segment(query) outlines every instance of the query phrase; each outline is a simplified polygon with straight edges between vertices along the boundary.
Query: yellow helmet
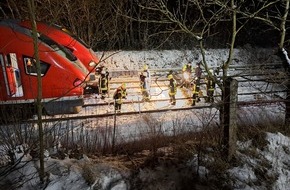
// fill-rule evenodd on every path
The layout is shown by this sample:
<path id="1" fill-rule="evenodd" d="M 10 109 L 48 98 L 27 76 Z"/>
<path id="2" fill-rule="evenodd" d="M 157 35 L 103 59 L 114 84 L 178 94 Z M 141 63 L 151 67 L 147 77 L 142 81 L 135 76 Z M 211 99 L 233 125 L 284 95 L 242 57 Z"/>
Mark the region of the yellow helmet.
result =
<path id="1" fill-rule="evenodd" d="M 122 83 L 121 88 L 125 89 L 126 87 L 126 83 Z"/>
<path id="2" fill-rule="evenodd" d="M 148 70 L 148 65 L 146 63 L 143 67 L 144 70 Z"/>

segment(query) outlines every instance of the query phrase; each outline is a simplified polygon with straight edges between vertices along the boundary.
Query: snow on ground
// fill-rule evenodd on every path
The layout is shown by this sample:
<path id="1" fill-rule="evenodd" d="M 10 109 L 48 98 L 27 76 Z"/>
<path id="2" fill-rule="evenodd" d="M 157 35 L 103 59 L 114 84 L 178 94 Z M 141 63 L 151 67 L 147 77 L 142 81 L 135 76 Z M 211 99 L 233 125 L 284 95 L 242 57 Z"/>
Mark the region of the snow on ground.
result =
<path id="1" fill-rule="evenodd" d="M 144 65 L 147 64 L 151 70 L 158 69 L 181 69 L 184 64 L 191 63 L 193 67 L 202 60 L 199 50 L 186 50 L 180 51 L 176 50 L 154 51 L 122 51 L 97 53 L 105 59 L 101 64 L 109 68 L 110 71 L 119 70 L 142 70 Z M 211 118 L 213 123 L 218 123 L 218 110 L 214 109 L 205 109 L 201 110 L 197 109 L 188 111 L 183 111 L 172 113 L 169 112 L 151 115 L 151 117 L 158 121 L 169 131 L 173 131 L 172 121 L 181 121 L 186 123 L 194 124 L 195 128 L 192 130 L 198 130 L 208 125 L 207 121 Z M 275 56 L 273 49 L 253 49 L 249 46 L 244 49 L 236 49 L 234 53 L 233 65 L 246 66 L 256 64 L 277 64 L 281 63 L 279 57 Z M 269 114 L 278 120 L 283 121 L 285 110 L 283 105 L 268 105 L 264 107 L 247 107 L 239 108 L 239 122 L 251 121 L 251 124 L 261 122 L 269 118 Z M 133 117 L 128 121 L 128 117 L 118 116 L 118 133 L 124 138 L 139 135 L 144 128 L 139 116 Z M 206 51 L 206 61 L 210 68 L 217 68 L 228 59 L 228 51 L 224 49 L 210 49 Z M 147 102 L 141 103 L 137 106 L 132 106 L 132 104 L 126 104 L 122 105 L 123 112 L 130 111 L 142 111 L 148 109 L 159 109 L 172 107 L 166 101 L 157 103 Z M 238 91 L 239 93 L 248 92 L 258 92 L 267 89 L 279 89 L 284 86 L 273 86 L 256 82 L 249 82 L 240 84 Z M 159 85 L 165 84 L 163 88 L 151 88 L 152 99 L 159 99 L 168 98 L 168 89 L 166 86 L 167 82 L 159 83 Z M 127 102 L 134 101 L 143 99 L 139 89 L 128 89 Z M 259 96 L 249 95 L 238 96 L 239 101 L 243 101 L 256 100 L 257 98 L 270 99 L 274 95 L 268 94 L 259 94 Z M 96 109 L 91 111 L 97 113 L 110 113 L 114 112 L 112 97 L 105 100 L 112 106 L 107 109 Z M 187 100 L 177 100 L 177 104 L 174 108 L 184 107 L 188 106 Z M 185 98 L 184 93 L 179 87 L 176 96 L 178 98 Z M 202 100 L 197 106 L 209 105 Z M 99 99 L 88 100 L 96 102 L 103 102 Z M 206 94 L 204 86 L 201 86 L 204 95 Z M 220 91 L 216 90 L 215 95 L 220 95 Z M 138 80 L 138 75 L 136 76 L 129 77 Z M 186 93 L 191 97 L 191 90 Z M 89 108 L 84 112 L 91 112 Z M 114 124 L 112 118 L 109 123 Z M 151 81 L 152 87 L 155 81 Z M 282 97 L 286 94 L 278 94 Z M 130 132 L 126 129 L 130 126 Z M 106 124 L 108 124 L 108 119 L 106 119 Z M 219 101 L 218 97 L 215 102 Z M 109 94 L 113 94 L 112 90 Z M 236 72 L 235 70 L 229 72 Z M 115 88 L 118 86 L 111 86 Z"/>
<path id="2" fill-rule="evenodd" d="M 48 174 L 49 179 L 46 187 L 41 187 L 37 185 L 38 180 L 36 171 L 37 161 L 29 162 L 19 170 L 9 175 L 7 178 L 12 181 L 10 186 L 28 180 L 18 190 L 40 189 L 53 190 L 75 190 L 104 189 L 121 190 L 130 189 L 130 183 L 128 179 L 130 172 L 123 168 L 118 167 L 109 163 L 88 158 L 84 155 L 82 159 L 78 160 L 66 158 L 63 160 L 57 160 L 48 156 L 45 161 L 46 170 Z M 258 167 L 273 181 L 274 185 L 270 189 L 285 190 L 290 187 L 290 175 L 289 171 L 290 155 L 290 139 L 279 133 L 278 134 L 268 133 L 267 136 L 268 145 L 262 150 L 256 149 L 257 156 L 252 157 L 245 153 L 249 149 L 253 149 L 251 141 L 245 142 L 238 142 L 238 146 L 237 155 L 244 161 L 242 165 L 233 168 L 228 171 L 233 188 L 241 190 L 252 189 L 269 189 L 265 184 L 267 180 L 260 179 L 256 171 Z M 193 65 L 202 59 L 198 50 L 187 50 L 181 51 L 173 50 L 171 51 L 135 51 L 105 52 L 105 57 L 109 56 L 105 61 L 105 65 L 111 70 L 121 70 L 125 69 L 130 70 L 142 69 L 145 63 L 149 65 L 149 69 L 168 68 L 181 68 L 182 65 L 190 61 Z M 178 188 L 178 183 L 175 171 L 169 171 L 159 168 L 159 170 L 141 170 L 137 177 L 143 182 L 148 184 L 148 189 L 153 189 L 158 187 L 160 189 L 167 189 Z M 201 127 L 208 114 L 217 112 L 213 110 L 204 111 L 194 110 L 195 111 L 164 113 L 156 114 L 154 119 L 163 124 L 163 129 L 166 130 L 173 127 L 174 121 L 178 120 L 188 123 L 195 121 L 195 125 Z M 234 65 L 249 65 L 253 64 L 253 59 L 257 63 L 274 62 L 278 62 L 275 56 L 271 57 L 274 51 L 265 49 L 257 51 L 252 49 L 235 50 Z M 118 131 L 121 139 L 130 137 L 147 129 L 140 127 L 146 125 L 140 116 L 132 117 L 118 116 Z M 262 109 L 255 107 L 249 107 L 240 109 L 240 120 L 255 121 L 257 118 L 251 113 L 257 113 L 264 119 L 270 117 L 283 118 L 284 110 L 281 106 L 266 106 Z M 227 60 L 228 51 L 222 50 L 210 50 L 206 51 L 206 58 L 210 67 L 218 67 Z M 112 119 L 106 118 L 95 124 L 89 123 L 90 127 L 108 124 L 113 125 Z M 188 167 L 195 171 L 198 163 L 197 156 L 194 156 L 188 163 Z M 199 166 L 200 176 L 207 178 L 208 169 L 203 166 Z M 137 95 L 131 96 L 129 95 L 128 99 L 138 99 Z M 23 158 L 23 162 L 32 159 L 28 156 Z M 8 188 L 9 184 L 2 185 L 0 189 Z M 162 98 L 167 97 L 167 93 L 160 93 Z M 167 179 L 161 178 L 161 173 L 166 174 Z M 86 110 L 86 112 L 98 112 L 98 110 Z M 176 106 L 184 106 L 181 102 Z M 263 165 L 266 161 L 266 170 Z M 158 180 L 152 179 L 154 175 Z M 177 96 L 182 96 L 179 91 Z M 142 109 L 139 107 L 130 109 Z M 197 118 L 192 116 L 198 114 Z M 98 101 L 95 97 L 93 101 Z M 128 109 L 124 105 L 124 109 Z"/>
<path id="3" fill-rule="evenodd" d="M 23 190 L 37 189 L 54 190 L 85 190 L 98 189 L 103 190 L 107 189 L 114 190 L 126 190 L 131 188 L 129 177 L 131 173 L 126 169 L 115 166 L 113 164 L 100 161 L 95 161 L 84 156 L 84 158 L 77 160 L 67 158 L 63 160 L 57 160 L 49 157 L 45 159 L 45 164 L 49 179 L 46 187 L 42 187 L 37 184 L 38 180 L 36 166 L 38 162 L 28 162 L 24 167 L 9 175 L 8 179 L 12 181 L 12 184 L 2 185 L 1 189 L 11 187 L 16 184 L 20 184 L 21 182 L 25 182 L 20 189 Z M 290 174 L 289 170 L 290 156 L 290 139 L 280 133 L 275 134 L 271 133 L 267 133 L 267 146 L 262 149 L 253 148 L 251 140 L 246 142 L 238 142 L 237 156 L 241 159 L 241 165 L 230 169 L 227 174 L 229 176 L 228 180 L 232 183 L 232 189 L 241 190 L 251 190 L 249 189 L 262 190 L 270 189 L 275 190 L 288 190 L 290 185 Z M 164 168 L 161 166 L 157 169 L 142 168 L 138 176 L 143 185 L 147 183 L 148 189 L 153 189 L 157 188 L 162 190 L 178 188 L 180 184 L 180 177 L 174 167 Z M 206 179 L 209 173 L 208 169 L 201 165 L 198 166 L 198 156 L 194 155 L 187 165 L 189 169 L 180 173 L 183 175 L 190 175 L 190 171 L 197 171 L 197 166 L 201 178 Z M 23 164 L 31 158 L 23 157 Z M 257 152 L 253 156 L 249 152 Z M 270 181 L 273 186 L 268 186 Z"/>
<path id="4" fill-rule="evenodd" d="M 228 171 L 234 184 L 234 189 L 250 189 L 261 190 L 265 189 L 280 190 L 285 190 L 289 189 L 290 185 L 290 174 L 289 167 L 290 159 L 289 155 L 290 151 L 289 144 L 290 146 L 290 141 L 289 137 L 287 137 L 280 133 L 275 134 L 271 133 L 267 133 L 266 140 L 268 141 L 268 145 L 262 150 L 256 149 L 257 155 L 252 157 L 241 152 L 248 151 L 253 150 L 253 146 L 251 149 L 251 141 L 247 142 L 238 142 L 239 152 L 238 150 L 237 154 L 242 160 L 243 165 L 233 168 Z M 269 181 L 273 182 L 273 186 L 267 187 L 267 182 Z M 266 180 L 261 179 L 266 177 Z"/>

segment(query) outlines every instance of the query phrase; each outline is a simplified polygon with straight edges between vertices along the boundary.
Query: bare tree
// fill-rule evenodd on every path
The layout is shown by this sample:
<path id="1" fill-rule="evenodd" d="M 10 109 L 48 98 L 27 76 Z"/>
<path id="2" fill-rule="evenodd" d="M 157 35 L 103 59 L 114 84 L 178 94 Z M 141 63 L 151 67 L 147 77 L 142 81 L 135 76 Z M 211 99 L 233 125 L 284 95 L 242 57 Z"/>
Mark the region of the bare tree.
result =
<path id="1" fill-rule="evenodd" d="M 36 102 L 37 108 L 37 112 L 38 120 L 37 125 L 38 123 L 39 137 L 39 152 L 40 164 L 39 175 L 41 183 L 43 183 L 45 174 L 44 167 L 44 154 L 43 135 L 42 116 L 43 105 L 42 104 L 42 83 L 41 72 L 39 55 L 38 46 L 38 38 L 36 26 L 35 17 L 34 12 L 35 14 L 35 9 L 34 0 L 27 0 L 27 3 L 29 8 L 30 14 L 30 18 L 32 25 L 32 34 L 34 46 L 35 53 L 34 56 L 36 61 L 37 77 L 37 83 L 38 87 L 37 90 L 37 104 Z"/>
<path id="2" fill-rule="evenodd" d="M 222 68 L 223 72 L 222 80 L 217 81 L 222 91 L 222 102 L 226 102 L 225 97 L 228 97 L 225 93 L 226 81 L 228 76 L 227 72 L 229 67 L 232 63 L 237 39 L 239 39 L 239 33 L 244 30 L 247 30 L 247 25 L 252 22 L 258 19 L 262 20 L 275 26 L 275 23 L 266 18 L 262 19 L 258 16 L 272 11 L 274 7 L 281 3 L 281 0 L 271 1 L 264 1 L 262 2 L 250 1 L 250 6 L 247 6 L 249 2 L 232 0 L 224 1 L 212 1 L 206 2 L 195 0 L 174 2 L 165 0 L 159 0 L 152 2 L 142 1 L 138 1 L 141 8 L 147 10 L 147 12 L 156 12 L 155 17 L 148 18 L 144 20 L 137 17 L 136 20 L 147 23 L 158 23 L 161 25 L 172 26 L 163 28 L 171 35 L 173 33 L 184 33 L 190 35 L 192 40 L 196 40 L 196 45 L 200 50 L 202 57 L 202 64 L 208 75 L 211 75 L 206 59 L 205 48 L 207 38 L 218 37 L 218 34 L 212 32 L 214 28 L 219 26 L 224 23 L 231 27 L 228 33 L 231 37 L 224 45 L 229 51 L 227 60 L 219 65 Z M 224 121 L 223 117 L 230 113 L 224 113 L 224 108 L 221 107 L 221 122 L 224 127 Z M 230 129 L 225 129 L 226 133 L 229 133 Z M 280 45 L 283 39 L 281 38 Z"/>
<path id="3" fill-rule="evenodd" d="M 240 18 L 244 18 L 248 21 L 251 20 L 255 20 L 265 25 L 266 25 L 267 30 L 272 30 L 277 32 L 273 38 L 277 41 L 275 41 L 278 46 L 278 54 L 281 58 L 283 62 L 284 66 L 289 74 L 289 64 L 287 60 L 287 52 L 285 48 L 285 44 L 289 44 L 290 40 L 286 40 L 287 32 L 287 28 L 289 28 L 289 21 L 288 17 L 289 9 L 289 0 L 276 0 L 274 1 L 252 2 L 253 6 L 257 8 L 254 12 L 246 9 L 244 10 L 239 10 L 238 13 L 243 16 Z M 289 126 L 290 106 L 290 83 L 288 78 L 287 86 L 286 87 L 288 90 L 286 98 L 286 105 L 285 124 Z"/>

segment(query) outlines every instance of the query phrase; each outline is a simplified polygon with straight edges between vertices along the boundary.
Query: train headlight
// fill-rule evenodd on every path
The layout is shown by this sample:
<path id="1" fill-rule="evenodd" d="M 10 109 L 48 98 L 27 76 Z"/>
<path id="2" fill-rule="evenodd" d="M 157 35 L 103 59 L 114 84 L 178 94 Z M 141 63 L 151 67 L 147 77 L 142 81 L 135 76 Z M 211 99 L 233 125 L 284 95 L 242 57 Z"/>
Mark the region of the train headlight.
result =
<path id="1" fill-rule="evenodd" d="M 79 79 L 75 79 L 75 82 L 74 80 L 73 84 L 75 87 L 82 85 L 83 81 Z"/>
<path id="2" fill-rule="evenodd" d="M 92 60 L 89 64 L 90 67 L 95 67 L 96 65 L 97 64 L 93 61 Z"/>

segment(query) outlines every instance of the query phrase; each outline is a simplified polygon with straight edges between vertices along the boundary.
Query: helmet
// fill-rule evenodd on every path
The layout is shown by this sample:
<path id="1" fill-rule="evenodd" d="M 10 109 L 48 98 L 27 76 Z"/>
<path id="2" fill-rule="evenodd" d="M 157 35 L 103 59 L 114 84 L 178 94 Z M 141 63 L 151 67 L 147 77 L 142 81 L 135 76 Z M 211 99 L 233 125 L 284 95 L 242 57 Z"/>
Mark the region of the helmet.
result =
<path id="1" fill-rule="evenodd" d="M 103 70 L 102 69 L 101 74 L 105 74 L 105 71 Z"/>
<path id="2" fill-rule="evenodd" d="M 146 63 L 143 67 L 144 70 L 148 70 L 148 65 Z"/>
<path id="3" fill-rule="evenodd" d="M 124 89 L 126 88 L 126 83 L 122 83 L 121 88 Z"/>

